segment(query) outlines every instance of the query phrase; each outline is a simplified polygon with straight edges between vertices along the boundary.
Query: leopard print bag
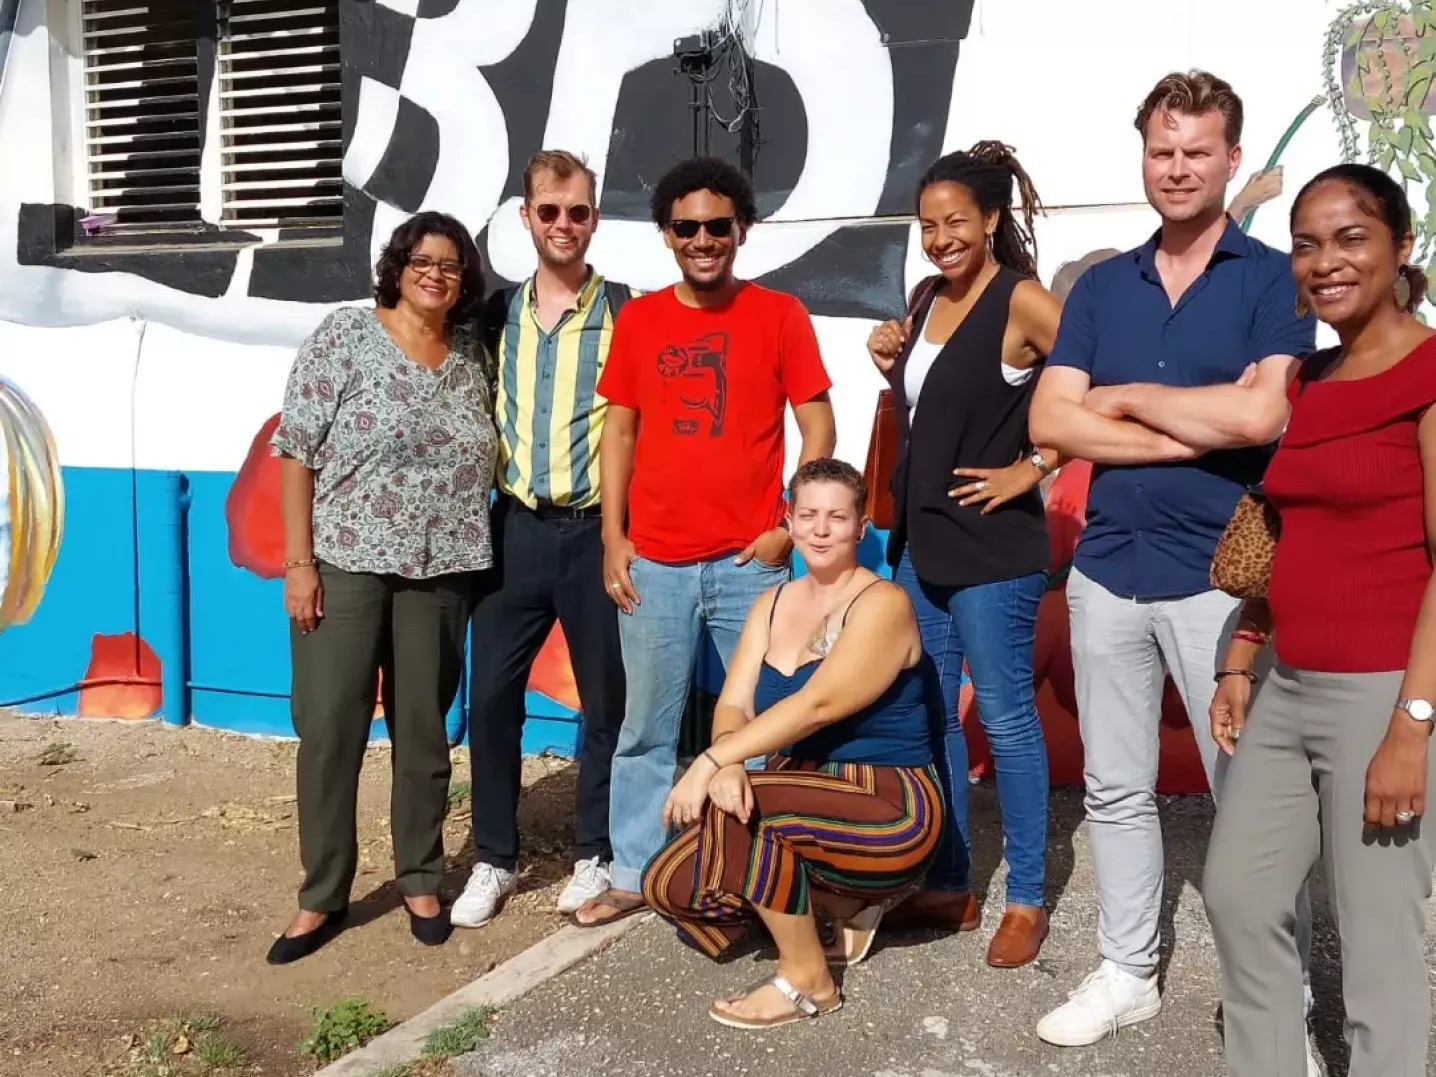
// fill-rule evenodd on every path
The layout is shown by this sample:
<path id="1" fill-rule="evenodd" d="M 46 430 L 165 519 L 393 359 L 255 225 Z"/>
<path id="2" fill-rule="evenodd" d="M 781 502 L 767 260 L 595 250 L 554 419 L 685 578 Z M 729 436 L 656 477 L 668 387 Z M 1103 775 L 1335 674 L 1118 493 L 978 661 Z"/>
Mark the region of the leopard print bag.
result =
<path id="1" fill-rule="evenodd" d="M 1212 586 L 1232 596 L 1244 599 L 1266 597 L 1276 543 L 1280 533 L 1280 520 L 1276 511 L 1258 489 L 1242 495 L 1219 542 L 1211 564 L 1210 579 Z"/>

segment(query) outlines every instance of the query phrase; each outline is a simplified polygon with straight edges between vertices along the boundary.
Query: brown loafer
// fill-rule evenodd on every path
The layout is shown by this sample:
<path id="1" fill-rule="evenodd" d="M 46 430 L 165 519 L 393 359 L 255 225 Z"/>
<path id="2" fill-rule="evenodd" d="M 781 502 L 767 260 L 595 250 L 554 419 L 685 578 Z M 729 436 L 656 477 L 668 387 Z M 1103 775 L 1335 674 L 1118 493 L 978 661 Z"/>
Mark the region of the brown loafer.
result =
<path id="1" fill-rule="evenodd" d="M 1043 908 L 1018 905 L 1009 905 L 997 930 L 992 937 L 986 957 L 987 965 L 997 968 L 1015 968 L 1023 966 L 1036 959 L 1048 934 L 1049 920 Z"/>
<path id="2" fill-rule="evenodd" d="M 976 930 L 980 924 L 980 908 L 970 891 L 921 890 L 892 909 L 884 919 L 884 927 L 903 929 L 931 928 L 964 932 Z"/>

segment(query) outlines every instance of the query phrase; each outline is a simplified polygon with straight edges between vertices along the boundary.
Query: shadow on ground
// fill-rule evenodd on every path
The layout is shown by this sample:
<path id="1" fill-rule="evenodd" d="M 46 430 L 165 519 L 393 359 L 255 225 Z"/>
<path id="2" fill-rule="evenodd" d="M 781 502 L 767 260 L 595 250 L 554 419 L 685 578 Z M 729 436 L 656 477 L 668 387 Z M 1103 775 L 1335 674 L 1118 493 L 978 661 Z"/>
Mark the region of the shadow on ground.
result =
<path id="1" fill-rule="evenodd" d="M 1090 1049 L 1062 1050 L 1038 1042 L 1032 1029 L 1096 964 L 1097 902 L 1078 792 L 1054 791 L 1049 856 L 1052 934 L 1040 960 L 1021 970 L 993 971 L 983 961 L 988 938 L 1001 916 L 1004 874 L 995 790 L 982 784 L 972 790 L 975 882 L 985 901 L 982 931 L 966 935 L 925 932 L 883 934 L 868 960 L 845 977 L 845 1009 L 831 1017 L 758 1035 L 725 1029 L 706 1018 L 707 1001 L 771 971 L 771 951 L 760 945 L 748 945 L 728 963 L 714 964 L 680 944 L 662 922 L 651 921 L 608 951 L 543 986 L 495 1018 L 493 1038 L 479 1051 L 455 1062 L 460 1077 L 727 1077 L 776 1073 L 786 1077 L 1078 1077 L 1224 1077 L 1219 1022 L 1221 985 L 1216 955 L 1198 891 L 1213 808 L 1206 797 L 1162 798 L 1160 806 L 1168 854 L 1161 928 L 1164 950 L 1165 1008 L 1160 1016 Z M 1316 1034 L 1331 1077 L 1344 1075 L 1337 940 L 1318 884 L 1314 969 Z"/>

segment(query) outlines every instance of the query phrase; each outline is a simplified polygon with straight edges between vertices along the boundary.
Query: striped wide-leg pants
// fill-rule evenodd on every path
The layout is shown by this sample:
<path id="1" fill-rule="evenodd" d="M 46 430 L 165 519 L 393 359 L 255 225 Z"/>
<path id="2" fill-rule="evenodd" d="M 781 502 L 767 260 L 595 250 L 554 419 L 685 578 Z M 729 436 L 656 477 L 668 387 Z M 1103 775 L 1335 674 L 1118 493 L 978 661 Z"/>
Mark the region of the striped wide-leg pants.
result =
<path id="1" fill-rule="evenodd" d="M 702 821 L 679 834 L 652 859 L 643 876 L 643 894 L 650 907 L 674 925 L 683 940 L 714 959 L 745 934 L 757 907 L 792 916 L 810 913 L 812 888 L 875 903 L 919 883 L 935 854 L 945 811 L 935 769 L 844 763 L 810 763 L 776 755 L 763 770 L 749 773 L 756 808 L 747 824 L 709 804 Z"/>

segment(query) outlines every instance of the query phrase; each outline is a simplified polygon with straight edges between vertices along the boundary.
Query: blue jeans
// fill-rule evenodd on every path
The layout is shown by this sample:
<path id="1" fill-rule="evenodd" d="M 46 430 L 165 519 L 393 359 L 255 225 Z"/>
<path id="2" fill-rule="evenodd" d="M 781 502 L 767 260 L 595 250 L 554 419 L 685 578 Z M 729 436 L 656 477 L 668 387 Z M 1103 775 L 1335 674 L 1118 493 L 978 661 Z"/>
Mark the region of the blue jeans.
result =
<path id="1" fill-rule="evenodd" d="M 751 607 L 765 590 L 790 578 L 790 566 L 768 566 L 754 560 L 738 567 L 729 555 L 708 561 L 673 566 L 639 558 L 630 565 L 630 576 L 641 601 L 630 615 L 619 614 L 620 637 L 627 680 L 627 702 L 612 767 L 610 801 L 610 835 L 614 856 L 611 882 L 615 889 L 640 893 L 642 871 L 668 838 L 661 822 L 662 808 L 675 779 L 680 726 L 691 685 L 703 629 L 706 625 L 726 670 Z"/>
<path id="2" fill-rule="evenodd" d="M 978 714 L 992 751 L 1004 835 L 1008 903 L 1043 907 L 1049 794 L 1048 759 L 1035 702 L 1033 660 L 1037 612 L 1046 587 L 1046 572 L 985 584 L 959 588 L 931 586 L 920 581 L 905 551 L 893 577 L 913 602 L 924 647 L 938 668 L 945 708 L 938 767 L 949 796 L 950 822 L 927 880 L 929 890 L 967 890 L 971 886 L 968 816 L 968 750 L 959 719 L 957 702 L 965 658 L 971 674 Z"/>

